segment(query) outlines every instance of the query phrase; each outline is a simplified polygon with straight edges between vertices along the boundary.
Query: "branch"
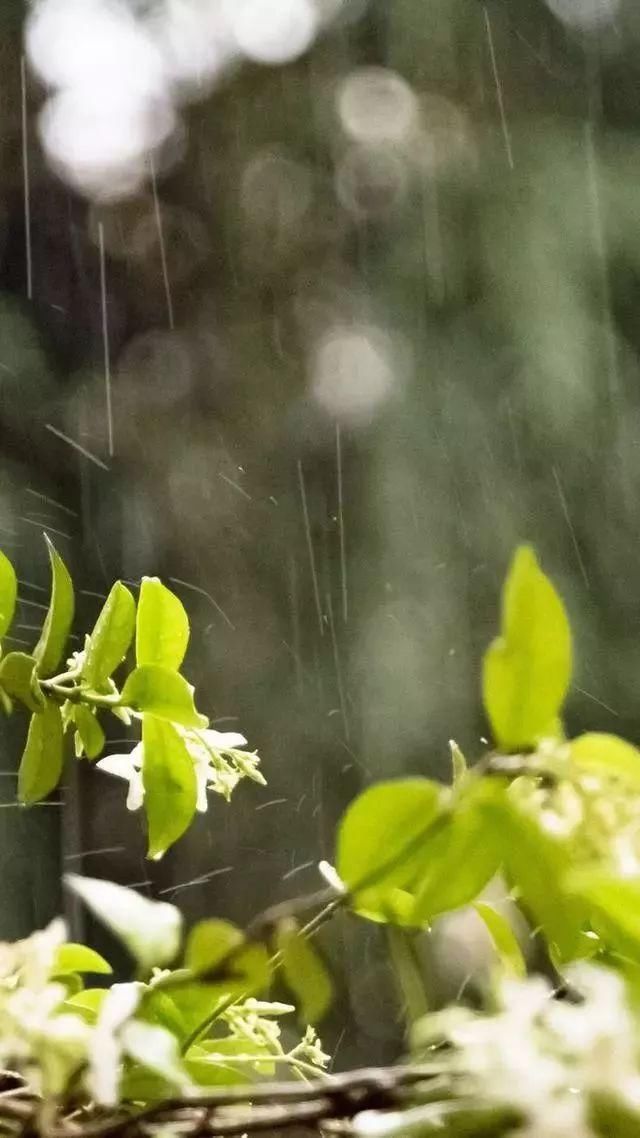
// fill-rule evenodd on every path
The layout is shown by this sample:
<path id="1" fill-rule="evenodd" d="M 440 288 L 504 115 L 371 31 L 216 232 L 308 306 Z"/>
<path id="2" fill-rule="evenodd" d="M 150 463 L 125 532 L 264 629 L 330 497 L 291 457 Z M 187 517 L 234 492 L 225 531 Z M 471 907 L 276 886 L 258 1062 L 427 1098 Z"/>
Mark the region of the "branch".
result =
<path id="1" fill-rule="evenodd" d="M 83 1124 L 77 1117 L 47 1130 L 47 1138 L 117 1138 L 130 1138 L 173 1126 L 188 1138 L 203 1136 L 237 1136 L 271 1130 L 283 1130 L 301 1126 L 315 1128 L 322 1122 L 351 1120 L 363 1110 L 382 1110 L 404 1104 L 409 1090 L 429 1081 L 435 1090 L 438 1069 L 433 1066 L 412 1065 L 387 1068 L 369 1068 L 316 1079 L 306 1083 L 280 1082 L 220 1088 L 205 1096 L 168 1099 L 133 1114 L 122 1114 Z M 29 1119 L 25 1119 L 25 1129 L 32 1133 L 38 1129 L 38 1112 L 32 1108 Z M 4 1107 L 0 1102 L 0 1119 Z M 438 1093 L 443 1087 L 437 1082 Z"/>

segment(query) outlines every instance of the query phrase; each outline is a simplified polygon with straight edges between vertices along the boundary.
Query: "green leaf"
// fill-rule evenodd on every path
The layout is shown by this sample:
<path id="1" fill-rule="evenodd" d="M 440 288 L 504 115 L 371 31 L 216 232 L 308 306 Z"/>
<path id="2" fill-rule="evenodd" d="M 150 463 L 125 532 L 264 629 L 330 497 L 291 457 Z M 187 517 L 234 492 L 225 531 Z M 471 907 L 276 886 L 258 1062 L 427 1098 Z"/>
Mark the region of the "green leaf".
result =
<path id="1" fill-rule="evenodd" d="M 502 856 L 502 862 L 511 886 L 515 887 L 529 916 L 540 926 L 555 956 L 562 962 L 572 959 L 577 953 L 584 912 L 583 908 L 567 891 L 564 880 L 572 856 L 567 841 L 551 836 L 506 793 L 500 798 L 486 803 L 485 808 L 492 823 Z"/>
<path id="2" fill-rule="evenodd" d="M 196 811 L 197 797 L 197 783 L 194 763 L 184 740 L 173 724 L 151 715 L 144 715 L 142 735 L 143 749 L 142 778 L 144 789 L 144 803 L 148 826 L 148 857 L 158 859 L 182 836 L 190 824 Z"/>
<path id="3" fill-rule="evenodd" d="M 33 653 L 37 661 L 39 675 L 46 677 L 54 672 L 63 656 L 74 615 L 74 594 L 72 580 L 64 563 L 47 536 L 45 535 L 51 567 L 52 578 L 51 599 L 39 641 Z"/>
<path id="4" fill-rule="evenodd" d="M 90 688 L 97 690 L 103 685 L 123 659 L 133 639 L 136 620 L 136 608 L 134 599 L 131 593 L 121 581 L 114 584 L 100 613 L 89 639 L 83 666 L 83 678 Z"/>
<path id="5" fill-rule="evenodd" d="M 601 938 L 605 946 L 616 950 L 634 961 L 640 960 L 640 876 L 623 878 L 597 870 L 577 870 L 567 876 L 565 888 L 588 908 L 595 930 Z"/>
<path id="6" fill-rule="evenodd" d="M 4 553 L 0 552 L 0 638 L 4 636 L 9 628 L 14 614 L 17 595 L 17 579 L 13 566 Z"/>
<path id="7" fill-rule="evenodd" d="M 103 750 L 105 743 L 105 734 L 95 714 L 86 705 L 78 704 L 73 707 L 73 719 L 76 729 L 76 752 L 78 756 L 84 752 L 90 760 L 95 759 Z"/>
<path id="8" fill-rule="evenodd" d="M 501 635 L 491 644 L 485 655 L 483 667 L 483 689 L 484 703 L 496 741 L 504 749 L 512 751 L 534 745 L 543 736 L 556 733 L 556 721 L 568 690 L 572 666 L 572 649 L 570 628 L 563 604 L 551 583 L 541 570 L 534 553 L 529 547 L 521 547 L 514 557 L 503 591 Z"/>
<path id="9" fill-rule="evenodd" d="M 209 720 L 196 711 L 193 697 L 194 689 L 179 673 L 158 665 L 147 665 L 136 668 L 127 679 L 123 688 L 121 701 L 122 705 L 136 711 L 148 712 L 156 716 L 187 727 L 206 728 Z"/>
<path id="10" fill-rule="evenodd" d="M 240 948 L 224 966 L 224 977 L 216 975 L 220 962 L 209 970 L 216 980 L 208 982 L 206 972 L 200 980 L 189 983 L 182 982 L 175 988 L 171 987 L 171 978 L 167 979 L 166 989 L 157 988 L 156 992 L 162 991 L 169 995 L 176 1011 L 183 1023 L 185 1038 L 220 1007 L 229 1000 L 237 1001 L 252 996 L 261 996 L 269 987 L 271 972 L 267 950 L 263 944 L 248 942 L 244 948 Z"/>
<path id="11" fill-rule="evenodd" d="M 205 973 L 216 967 L 231 952 L 244 942 L 244 935 L 237 927 L 227 921 L 216 919 L 209 919 L 198 922 L 191 930 L 187 938 L 184 963 L 186 967 L 196 974 Z"/>
<path id="12" fill-rule="evenodd" d="M 53 701 L 47 700 L 44 709 L 32 715 L 27 738 L 18 773 L 18 797 L 20 802 L 26 805 L 32 804 L 44 798 L 52 792 L 59 783 L 63 766 L 63 729 L 60 709 Z"/>
<path id="13" fill-rule="evenodd" d="M 381 782 L 364 791 L 348 808 L 340 823 L 337 837 L 336 868 L 339 876 L 354 895 L 354 908 L 363 915 L 377 914 L 378 920 L 385 921 L 390 889 L 410 889 L 422 864 L 428 835 L 437 815 L 442 792 L 437 784 L 426 779 L 413 778 Z"/>
<path id="14" fill-rule="evenodd" d="M 483 808 L 486 799 L 500 793 L 501 787 L 488 781 L 472 785 L 443 826 L 426 843 L 424 865 L 415 887 L 415 903 L 412 917 L 414 926 L 424 925 L 440 914 L 460 908 L 471 903 L 482 891 L 499 869 L 500 856 L 493 823 L 486 815 Z"/>
<path id="15" fill-rule="evenodd" d="M 108 989 L 104 988 L 96 988 L 94 989 L 84 989 L 66 999 L 63 1006 L 66 1010 L 70 1010 L 77 1014 L 80 1014 L 83 1019 L 92 1024 L 96 1022 L 101 1006 L 107 995 Z"/>
<path id="16" fill-rule="evenodd" d="M 45 701 L 36 676 L 35 671 L 37 664 L 35 657 L 22 652 L 11 652 L 4 657 L 0 664 L 0 685 L 8 694 L 17 698 L 31 711 L 36 712 L 43 709 Z"/>
<path id="17" fill-rule="evenodd" d="M 172 670 L 177 670 L 183 661 L 189 638 L 189 621 L 181 601 L 156 578 L 143 577 L 141 585 L 136 624 L 136 661 L 139 666 L 150 665 L 159 665 Z"/>
<path id="18" fill-rule="evenodd" d="M 71 943 L 66 943 L 57 948 L 53 970 L 58 975 L 64 975 L 68 973 L 85 973 L 108 974 L 112 973 L 112 969 L 108 962 L 98 953 L 92 949 L 81 944 Z"/>
<path id="19" fill-rule="evenodd" d="M 232 1085 L 255 1080 L 255 1076 L 270 1077 L 275 1073 L 275 1059 L 265 1043 L 251 1041 L 241 1038 L 228 1037 L 228 1038 L 206 1040 L 192 1046 L 186 1055 L 185 1064 L 191 1077 L 202 1086 Z"/>
<path id="20" fill-rule="evenodd" d="M 526 965 L 521 948 L 513 929 L 506 917 L 492 906 L 482 902 L 476 902 L 474 908 L 484 923 L 490 935 L 502 963 L 506 970 L 518 978 L 525 978 L 527 971 Z"/>
<path id="21" fill-rule="evenodd" d="M 631 787 L 640 789 L 640 751 L 619 737 L 602 733 L 589 733 L 578 737 L 569 743 L 571 760 L 575 766 L 588 773 L 619 779 Z"/>
<path id="22" fill-rule="evenodd" d="M 168 903 L 153 901 L 132 890 L 108 881 L 70 874 L 65 876 L 65 881 L 75 894 L 81 898 L 96 918 L 118 937 L 141 966 L 148 969 L 166 966 L 176 957 L 180 946 L 182 933 L 182 920 L 179 910 Z"/>
<path id="23" fill-rule="evenodd" d="M 281 955 L 283 973 L 286 984 L 295 997 L 299 1005 L 301 1018 L 305 1023 L 316 1024 L 326 1013 L 332 1001 L 333 991 L 332 981 L 323 961 L 313 946 L 301 935 L 297 923 L 290 918 L 279 923 L 276 932 L 274 946 Z"/>

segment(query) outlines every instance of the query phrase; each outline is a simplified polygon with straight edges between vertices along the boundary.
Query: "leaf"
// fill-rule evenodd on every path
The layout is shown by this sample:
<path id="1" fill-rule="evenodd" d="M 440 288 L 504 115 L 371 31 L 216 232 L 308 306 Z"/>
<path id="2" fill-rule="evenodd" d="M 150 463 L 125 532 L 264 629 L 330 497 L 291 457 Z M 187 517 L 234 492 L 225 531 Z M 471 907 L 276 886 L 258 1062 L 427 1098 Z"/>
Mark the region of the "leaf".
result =
<path id="1" fill-rule="evenodd" d="M 123 688 L 121 700 L 122 705 L 136 711 L 148 712 L 158 717 L 189 727 L 204 728 L 208 726 L 208 720 L 196 711 L 193 698 L 194 689 L 179 673 L 158 665 L 147 665 L 136 668 L 128 677 Z"/>
<path id="2" fill-rule="evenodd" d="M 94 989 L 84 989 L 66 999 L 64 1006 L 65 1010 L 71 1010 L 76 1013 L 81 1015 L 87 1022 L 94 1024 L 96 1020 L 101 1007 L 107 995 L 108 989 L 104 988 L 96 988 Z"/>
<path id="3" fill-rule="evenodd" d="M 186 1090 L 190 1083 L 187 1073 L 183 1066 L 180 1058 L 179 1043 L 175 1036 L 164 1027 L 135 1020 L 131 1020 L 124 1025 L 121 1034 L 122 1047 L 128 1056 L 179 1090 Z"/>
<path id="4" fill-rule="evenodd" d="M 90 637 L 85 653 L 83 668 L 83 678 L 89 687 L 96 690 L 102 686 L 121 662 L 126 654 L 134 635 L 136 619 L 136 608 L 134 599 L 131 593 L 122 582 L 118 581 L 114 584 L 100 613 Z"/>
<path id="5" fill-rule="evenodd" d="M 570 850 L 566 841 L 553 837 L 506 794 L 500 798 L 486 803 L 485 807 L 492 822 L 502 857 L 502 862 L 511 886 L 516 888 L 527 912 L 541 928 L 551 948 L 560 961 L 570 960 L 577 953 L 584 908 L 568 893 L 564 883 L 566 868 L 571 862 Z"/>
<path id="6" fill-rule="evenodd" d="M 108 974 L 112 973 L 112 969 L 108 962 L 98 953 L 92 949 L 81 944 L 65 943 L 57 949 L 54 964 L 52 971 L 57 975 L 64 975 L 68 973 L 85 973 Z"/>
<path id="7" fill-rule="evenodd" d="M 502 963 L 506 970 L 518 978 L 524 978 L 527 972 L 526 965 L 520 945 L 511 925 L 504 915 L 492 906 L 482 902 L 476 902 L 474 908 L 484 923 L 490 935 Z"/>
<path id="8" fill-rule="evenodd" d="M 51 567 L 52 580 L 51 597 L 49 607 L 40 637 L 33 654 L 37 661 L 39 675 L 46 677 L 54 672 L 63 656 L 74 615 L 74 594 L 72 581 L 66 566 L 49 539 L 45 534 Z"/>
<path id="9" fill-rule="evenodd" d="M 34 712 L 43 710 L 45 701 L 35 673 L 36 665 L 35 657 L 22 652 L 11 652 L 4 657 L 0 664 L 0 685 L 8 694 L 17 698 L 30 710 Z"/>
<path id="10" fill-rule="evenodd" d="M 284 978 L 287 985 L 298 1001 L 303 1022 L 315 1025 L 326 1013 L 332 1001 L 333 991 L 332 981 L 323 961 L 310 942 L 300 935 L 299 927 L 293 919 L 287 919 L 279 923 L 275 937 L 275 948 L 281 955 Z"/>
<path id="11" fill-rule="evenodd" d="M 17 595 L 17 580 L 15 571 L 11 563 L 4 553 L 0 552 L 0 638 L 4 636 L 10 627 L 14 614 Z"/>
<path id="12" fill-rule="evenodd" d="M 167 987 L 156 991 L 166 991 L 183 1023 L 185 1038 L 219 1007 L 229 1000 L 237 1001 L 252 996 L 259 996 L 267 990 L 271 977 L 268 953 L 264 945 L 250 942 L 230 959 L 224 969 L 225 975 L 214 982 L 207 982 L 206 974 L 198 981 L 191 983 L 181 982 L 179 987 L 171 988 L 171 979 L 167 981 Z M 216 969 L 214 965 L 211 970 L 215 975 Z"/>
<path id="13" fill-rule="evenodd" d="M 578 737 L 569 743 L 571 760 L 575 766 L 588 773 L 619 779 L 632 787 L 640 789 L 640 751 L 619 737 L 602 733 L 589 733 Z"/>
<path id="14" fill-rule="evenodd" d="M 148 826 L 148 857 L 158 859 L 182 836 L 190 824 L 196 811 L 197 797 L 197 783 L 194 763 L 183 738 L 172 724 L 151 715 L 144 715 L 142 735 L 143 748 L 142 779 L 144 790 L 144 803 Z"/>
<path id="15" fill-rule="evenodd" d="M 73 719 L 76 729 L 76 754 L 84 752 L 90 760 L 95 759 L 103 750 L 105 743 L 105 734 L 95 714 L 86 705 L 78 704 L 73 707 Z M 78 749 L 78 740 L 81 745 Z"/>
<path id="16" fill-rule="evenodd" d="M 493 822 L 486 815 L 483 808 L 486 798 L 501 793 L 498 784 L 484 782 L 473 785 L 444 824 L 426 843 L 423 869 L 415 886 L 415 903 L 413 913 L 413 925 L 424 925 L 440 914 L 460 908 L 472 902 L 499 870 L 500 858 Z"/>
<path id="17" fill-rule="evenodd" d="M 556 734 L 555 723 L 567 693 L 572 669 L 572 649 L 570 628 L 563 604 L 548 578 L 542 572 L 532 549 L 525 546 L 516 551 L 503 591 L 501 635 L 493 641 L 485 655 L 483 666 L 483 690 L 484 704 L 496 741 L 502 748 L 512 751 L 534 745 L 544 734 Z"/>
<path id="18" fill-rule="evenodd" d="M 246 1082 L 254 1081 L 256 1075 L 270 1078 L 275 1072 L 275 1060 L 265 1043 L 251 1041 L 241 1038 L 226 1038 L 206 1040 L 192 1046 L 185 1057 L 185 1065 L 191 1077 L 202 1086 L 231 1085 Z"/>
<path id="19" fill-rule="evenodd" d="M 144 577 L 141 584 L 136 625 L 136 661 L 138 666 L 158 665 L 177 671 L 183 661 L 189 638 L 189 621 L 181 601 L 156 578 Z"/>
<path id="20" fill-rule="evenodd" d="M 426 779 L 414 778 L 380 782 L 364 791 L 349 807 L 340 822 L 337 837 L 336 868 L 339 876 L 354 895 L 354 908 L 364 915 L 367 911 L 377 913 L 380 920 L 385 920 L 385 897 L 391 888 L 400 889 L 410 888 L 422 863 L 427 836 L 437 814 L 441 793 L 437 784 Z"/>
<path id="21" fill-rule="evenodd" d="M 566 889 L 588 907 L 596 931 L 607 946 L 614 949 L 636 961 L 640 960 L 640 876 L 622 878 L 600 870 L 577 870 L 567 876 Z"/>
<path id="22" fill-rule="evenodd" d="M 153 901 L 132 890 L 108 881 L 68 873 L 65 878 L 65 882 L 77 896 L 81 898 L 96 918 L 118 937 L 142 967 L 149 969 L 168 965 L 177 955 L 180 945 L 182 933 L 182 920 L 179 910 L 168 903 Z"/>
<path id="23" fill-rule="evenodd" d="M 231 951 L 244 942 L 244 935 L 237 927 L 227 921 L 215 919 L 209 919 L 198 922 L 191 930 L 186 943 L 184 965 L 196 974 L 205 973 L 216 967 Z"/>
<path id="24" fill-rule="evenodd" d="M 27 738 L 18 773 L 18 797 L 20 802 L 26 805 L 32 804 L 46 797 L 52 792 L 59 783 L 63 766 L 63 729 L 60 708 L 50 700 L 46 700 L 44 709 L 32 715 Z"/>

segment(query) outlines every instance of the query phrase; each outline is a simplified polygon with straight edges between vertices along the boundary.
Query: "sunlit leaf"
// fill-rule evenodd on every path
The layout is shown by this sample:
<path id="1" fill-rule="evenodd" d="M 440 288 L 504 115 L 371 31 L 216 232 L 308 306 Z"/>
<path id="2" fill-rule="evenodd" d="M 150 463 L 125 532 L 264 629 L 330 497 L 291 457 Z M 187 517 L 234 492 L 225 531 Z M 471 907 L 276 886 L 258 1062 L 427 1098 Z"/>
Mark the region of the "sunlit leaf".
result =
<path id="1" fill-rule="evenodd" d="M 631 787 L 640 789 L 640 751 L 619 737 L 601 733 L 589 733 L 578 737 L 569 744 L 571 761 L 580 769 L 588 773 L 620 779 Z"/>
<path id="2" fill-rule="evenodd" d="M 517 977 L 522 978 L 526 975 L 527 970 L 521 947 L 511 925 L 505 916 L 494 907 L 483 902 L 476 902 L 474 908 L 483 921 L 490 935 L 502 963 L 506 970 Z"/>
<path id="3" fill-rule="evenodd" d="M 65 943 L 57 949 L 53 971 L 58 975 L 63 975 L 67 973 L 83 973 L 110 974 L 112 969 L 108 962 L 96 951 L 82 944 Z"/>
<path id="4" fill-rule="evenodd" d="M 71 577 L 62 559 L 47 536 L 45 535 L 50 561 L 52 578 L 51 595 L 49 606 L 39 641 L 33 653 L 37 661 L 39 675 L 46 677 L 53 673 L 63 657 L 74 614 L 74 592 Z"/>
<path id="5" fill-rule="evenodd" d="M 121 581 L 114 584 L 100 613 L 90 637 L 85 653 L 83 668 L 83 679 L 89 687 L 95 690 L 99 689 L 122 661 L 133 639 L 136 620 L 136 610 L 134 598 L 131 593 Z"/>
<path id="6" fill-rule="evenodd" d="M 17 580 L 14 568 L 4 553 L 0 552 L 0 638 L 4 636 L 9 628 L 14 614 L 17 595 Z"/>
<path id="7" fill-rule="evenodd" d="M 322 959 L 312 944 L 301 935 L 297 923 L 291 918 L 278 923 L 274 940 L 274 946 L 281 955 L 282 970 L 287 986 L 296 998 L 300 1009 L 300 1016 L 304 1023 L 316 1024 L 326 1013 L 332 1001 L 333 989 L 331 978 Z"/>
<path id="8" fill-rule="evenodd" d="M 493 641 L 485 655 L 483 669 L 483 687 L 484 703 L 497 744 L 508 751 L 529 747 L 546 735 L 556 733 L 555 722 L 563 704 L 569 685 L 572 665 L 572 649 L 570 628 L 563 604 L 550 581 L 541 570 L 534 553 L 529 547 L 521 547 L 513 559 L 503 591 L 501 635 Z"/>
<path id="9" fill-rule="evenodd" d="M 197 784 L 194 763 L 183 739 L 172 723 L 146 714 L 143 719 L 142 741 L 143 745 L 142 779 L 144 788 L 144 803 L 148 826 L 148 857 L 159 858 L 183 834 L 190 824 L 196 811 L 197 797 Z"/>
<path id="10" fill-rule="evenodd" d="M 35 671 L 37 664 L 35 657 L 22 652 L 11 652 L 4 657 L 0 663 L 0 685 L 10 695 L 18 699 L 30 710 L 34 712 L 42 710 L 45 701 L 36 676 Z"/>
<path id="11" fill-rule="evenodd" d="M 549 834 L 507 794 L 485 804 L 485 809 L 492 822 L 501 853 L 502 863 L 510 884 L 517 891 L 525 910 L 536 925 L 540 927 L 551 948 L 560 961 L 566 961 L 576 954 L 584 912 L 583 908 L 566 890 L 564 879 L 571 855 L 568 843 Z"/>
<path id="12" fill-rule="evenodd" d="M 181 601 L 156 578 L 143 577 L 141 584 L 136 625 L 136 661 L 138 666 L 149 665 L 158 665 L 174 670 L 179 668 L 184 658 L 189 638 L 189 621 Z"/>
<path id="13" fill-rule="evenodd" d="M 156 716 L 185 726 L 201 728 L 208 726 L 208 719 L 197 712 L 194 705 L 194 689 L 179 673 L 158 665 L 147 665 L 136 668 L 127 678 L 122 693 L 122 705 L 137 711 L 150 713 Z"/>
<path id="14" fill-rule="evenodd" d="M 73 709 L 73 721 L 76 727 L 77 739 L 80 743 L 80 748 L 76 747 L 76 752 L 85 753 L 89 759 L 95 759 L 103 750 L 105 743 L 105 734 L 95 714 L 85 704 L 78 704 Z"/>
<path id="15" fill-rule="evenodd" d="M 427 923 L 440 914 L 465 906 L 478 896 L 498 870 L 501 856 L 492 822 L 483 809 L 486 799 L 500 793 L 501 789 L 497 784 L 476 784 L 459 803 L 441 828 L 427 839 L 422 869 L 414 887 L 415 895 L 413 922 L 417 926 Z"/>
<path id="16" fill-rule="evenodd" d="M 336 867 L 339 877 L 354 894 L 354 908 L 363 914 L 376 913 L 379 920 L 386 920 L 386 898 L 391 889 L 408 889 L 416 878 L 424 858 L 424 848 L 430 828 L 437 814 L 441 797 L 441 787 L 426 779 L 414 778 L 381 782 L 364 791 L 348 808 L 340 823 L 337 836 Z"/>
<path id="17" fill-rule="evenodd" d="M 574 871 L 567 876 L 566 888 L 586 906 L 595 929 L 605 946 L 616 950 L 633 961 L 640 961 L 640 875 L 622 878 L 596 868 Z"/>
<path id="18" fill-rule="evenodd" d="M 168 965 L 176 956 L 180 947 L 182 932 L 182 920 L 179 910 L 165 902 L 153 901 L 132 890 L 108 881 L 70 874 L 65 877 L 66 882 L 76 895 L 80 897 L 95 916 L 120 939 L 135 959 L 145 968 Z"/>
<path id="19" fill-rule="evenodd" d="M 53 791 L 59 782 L 63 767 L 63 729 L 60 709 L 53 701 L 47 700 L 43 709 L 32 715 L 27 738 L 18 773 L 18 797 L 20 802 L 27 805 L 40 801 Z"/>
<path id="20" fill-rule="evenodd" d="M 226 921 L 215 919 L 207 919 L 197 923 L 189 932 L 186 943 L 184 963 L 186 968 L 197 974 L 206 972 L 214 968 L 234 949 L 244 942 L 244 935 L 237 927 Z"/>

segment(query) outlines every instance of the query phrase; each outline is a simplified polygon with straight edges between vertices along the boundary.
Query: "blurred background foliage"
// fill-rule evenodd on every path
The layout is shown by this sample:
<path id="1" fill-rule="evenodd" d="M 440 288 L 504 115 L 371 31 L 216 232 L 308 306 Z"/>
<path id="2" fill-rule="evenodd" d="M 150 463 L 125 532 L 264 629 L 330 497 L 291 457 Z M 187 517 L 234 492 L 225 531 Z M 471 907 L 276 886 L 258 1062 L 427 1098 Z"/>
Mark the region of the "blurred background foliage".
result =
<path id="1" fill-rule="evenodd" d="M 32 77 L 21 83 L 23 5 L 4 1 L 0 18 L 0 344 L 0 537 L 24 584 L 15 646 L 33 643 L 48 583 L 41 528 L 50 532 L 82 587 L 80 617 L 88 626 L 113 579 L 159 573 L 184 599 L 195 631 L 188 664 L 203 709 L 221 726 L 237 723 L 261 754 L 269 788 L 241 787 L 231 808 L 218 801 L 160 865 L 145 864 L 138 817 L 123 816 L 121 786 L 84 768 L 73 771 L 62 801 L 25 813 L 13 808 L 17 727 L 4 728 L 0 854 L 5 892 L 0 934 L 20 936 L 58 909 L 60 866 L 117 879 L 179 901 L 189 920 L 211 911 L 241 922 L 266 903 L 315 887 L 318 858 L 331 857 L 334 822 L 347 801 L 370 779 L 411 771 L 447 777 L 450 736 L 472 757 L 484 748 L 478 683 L 480 655 L 496 624 L 499 584 L 515 543 L 530 540 L 567 601 L 577 640 L 577 672 L 570 703 L 570 728 L 613 729 L 638 743 L 640 658 L 640 425 L 638 304 L 640 299 L 640 16 L 634 0 L 552 0 L 376 0 L 347 7 L 298 61 L 274 68 L 245 63 L 187 109 L 173 152 L 137 194 L 113 204 L 85 201 L 51 172 L 38 144 L 35 122 L 44 92 Z M 349 987 L 335 1024 L 339 1065 L 356 1054 L 383 1059 L 397 1036 L 393 990 L 377 931 L 345 925 L 326 942 Z M 113 415 L 113 457 L 105 412 L 105 314 Z M 24 145 L 29 169 L 29 253 L 26 258 Z"/>

